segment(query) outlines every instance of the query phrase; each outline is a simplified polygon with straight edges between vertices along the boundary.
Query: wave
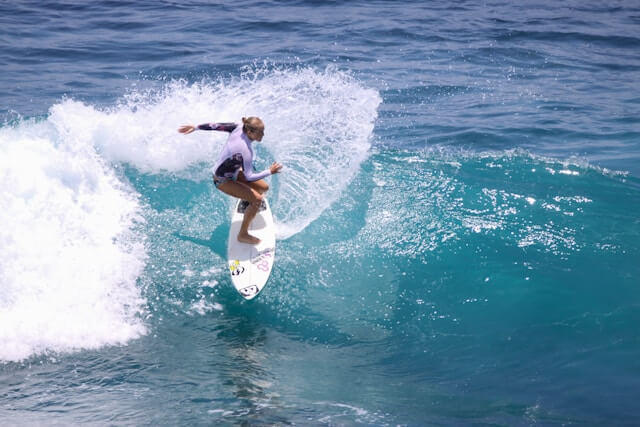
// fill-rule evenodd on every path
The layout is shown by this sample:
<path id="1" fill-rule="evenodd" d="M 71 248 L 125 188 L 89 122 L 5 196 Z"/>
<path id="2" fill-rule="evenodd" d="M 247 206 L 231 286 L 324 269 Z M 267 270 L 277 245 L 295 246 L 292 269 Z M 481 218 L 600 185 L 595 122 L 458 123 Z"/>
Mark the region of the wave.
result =
<path id="1" fill-rule="evenodd" d="M 523 150 L 476 153 L 435 147 L 422 151 L 386 150 L 373 154 L 366 167 L 373 184 L 360 183 L 359 186 L 372 186 L 364 223 L 353 239 L 333 249 L 339 252 L 351 252 L 353 247 L 370 247 L 388 254 L 427 262 L 433 252 L 452 245 L 452 249 L 467 237 L 477 235 L 499 240 L 509 247 L 528 248 L 555 256 L 567 256 L 588 248 L 594 250 L 618 250 L 620 245 L 609 244 L 611 240 L 601 222 L 603 209 L 618 219 L 608 227 L 627 229 L 627 221 L 633 221 L 626 204 L 640 199 L 638 180 L 623 172 L 600 168 L 580 159 L 557 160 L 532 154 Z M 618 203 L 606 202 L 612 192 L 622 196 Z"/>
<path id="2" fill-rule="evenodd" d="M 144 300 L 136 287 L 136 280 L 143 270 L 146 253 L 135 225 L 142 221 L 138 197 L 119 180 L 111 167 L 105 163 L 75 130 L 61 126 L 54 115 L 42 122 L 25 121 L 14 127 L 0 129 L 0 203 L 3 208 L 0 212 L 0 284 L 0 361 L 19 361 L 33 355 L 124 343 L 147 332 L 139 316 L 144 307 Z"/>
<path id="3" fill-rule="evenodd" d="M 42 120 L 16 120 L 0 129 L 0 158 L 2 177 L 3 228 L 0 232 L 0 342 L 0 361 L 19 361 L 33 355 L 120 344 L 148 333 L 144 318 L 148 305 L 139 287 L 148 256 L 143 226 L 146 209 L 154 210 L 129 181 L 131 174 L 177 177 L 194 181 L 209 180 L 209 169 L 228 135 L 216 132 L 199 132 L 186 136 L 176 133 L 180 124 L 237 121 L 243 116 L 258 115 L 267 123 L 264 142 L 257 145 L 258 169 L 277 159 L 285 165 L 285 171 L 272 179 L 272 193 L 281 240 L 302 231 L 342 194 L 367 157 L 380 95 L 374 90 L 363 87 L 351 74 L 332 68 L 319 71 L 308 68 L 284 69 L 249 67 L 236 77 L 203 80 L 192 84 L 182 80 L 163 82 L 158 89 L 132 90 L 113 105 L 99 107 L 67 98 L 52 106 Z"/>

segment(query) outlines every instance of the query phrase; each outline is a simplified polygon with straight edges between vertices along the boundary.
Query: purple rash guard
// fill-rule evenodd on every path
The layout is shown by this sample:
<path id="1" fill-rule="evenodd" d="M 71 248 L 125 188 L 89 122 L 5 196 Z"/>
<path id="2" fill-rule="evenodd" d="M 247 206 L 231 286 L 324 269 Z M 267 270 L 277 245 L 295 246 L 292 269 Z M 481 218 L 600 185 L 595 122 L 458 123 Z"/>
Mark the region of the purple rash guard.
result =
<path id="1" fill-rule="evenodd" d="M 256 181 L 262 179 L 271 174 L 270 168 L 258 173 L 254 173 L 252 164 L 254 156 L 251 141 L 243 131 L 242 127 L 234 123 L 209 123 L 196 126 L 201 130 L 215 130 L 229 132 L 229 137 L 213 169 L 214 181 L 217 185 L 230 180 L 237 180 L 238 173 L 242 170 L 247 181 Z"/>

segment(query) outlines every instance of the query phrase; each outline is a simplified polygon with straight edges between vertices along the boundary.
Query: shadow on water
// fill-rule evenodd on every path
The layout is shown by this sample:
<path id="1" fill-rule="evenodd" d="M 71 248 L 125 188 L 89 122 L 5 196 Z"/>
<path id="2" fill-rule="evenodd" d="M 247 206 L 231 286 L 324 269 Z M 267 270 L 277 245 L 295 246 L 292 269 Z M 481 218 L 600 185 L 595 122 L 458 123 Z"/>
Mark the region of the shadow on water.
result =
<path id="1" fill-rule="evenodd" d="M 123 166 L 123 174 L 127 179 L 140 194 L 144 195 L 145 200 L 149 203 L 150 207 L 159 212 L 167 209 L 184 208 L 189 207 L 194 201 L 199 199 L 210 192 L 210 185 L 208 181 L 196 181 L 164 173 L 158 174 L 142 173 L 136 170 L 132 167 L 125 164 Z"/>
<path id="2" fill-rule="evenodd" d="M 226 223 L 223 223 L 214 229 L 208 240 L 200 239 L 195 237 L 187 236 L 177 232 L 172 233 L 174 237 L 184 241 L 190 242 L 207 248 L 220 257 L 226 259 L 227 255 L 226 250 L 226 244 L 229 232 L 230 224 Z"/>

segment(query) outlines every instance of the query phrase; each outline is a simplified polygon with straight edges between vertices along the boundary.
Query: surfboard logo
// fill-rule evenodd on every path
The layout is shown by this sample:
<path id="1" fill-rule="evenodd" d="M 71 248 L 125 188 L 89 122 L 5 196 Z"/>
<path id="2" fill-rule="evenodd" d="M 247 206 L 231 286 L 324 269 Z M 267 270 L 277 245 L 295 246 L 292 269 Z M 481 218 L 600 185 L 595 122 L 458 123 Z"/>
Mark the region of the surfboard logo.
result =
<path id="1" fill-rule="evenodd" d="M 258 293 L 259 290 L 257 286 L 252 285 L 239 290 L 242 296 L 246 297 L 247 298 L 252 296 Z"/>
<path id="2" fill-rule="evenodd" d="M 243 273 L 244 273 L 245 269 L 242 265 L 241 267 L 239 260 L 234 260 L 233 262 L 229 264 L 230 271 L 232 276 L 237 276 Z"/>

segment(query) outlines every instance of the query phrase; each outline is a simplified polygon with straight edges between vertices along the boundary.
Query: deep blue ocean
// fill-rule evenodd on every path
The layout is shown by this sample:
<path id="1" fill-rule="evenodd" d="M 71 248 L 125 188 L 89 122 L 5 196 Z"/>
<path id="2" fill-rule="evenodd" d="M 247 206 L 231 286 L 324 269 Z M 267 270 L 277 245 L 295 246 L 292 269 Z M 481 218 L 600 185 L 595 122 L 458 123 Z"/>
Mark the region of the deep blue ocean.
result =
<path id="1" fill-rule="evenodd" d="M 333 426 L 514 425 L 637 425 L 640 421 L 640 81 L 640 4 L 636 1 L 326 1 L 21 0 L 0 2 L 0 425 L 329 425 Z M 225 262 L 232 200 L 214 188 L 209 174 L 227 134 L 201 131 L 185 136 L 176 131 L 183 124 L 238 121 L 244 116 L 260 116 L 267 125 L 264 140 L 256 145 L 258 171 L 279 160 L 284 172 L 270 178 L 269 197 L 279 231 L 275 265 L 267 287 L 255 301 L 244 301 L 232 286 Z"/>

